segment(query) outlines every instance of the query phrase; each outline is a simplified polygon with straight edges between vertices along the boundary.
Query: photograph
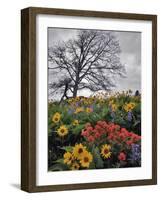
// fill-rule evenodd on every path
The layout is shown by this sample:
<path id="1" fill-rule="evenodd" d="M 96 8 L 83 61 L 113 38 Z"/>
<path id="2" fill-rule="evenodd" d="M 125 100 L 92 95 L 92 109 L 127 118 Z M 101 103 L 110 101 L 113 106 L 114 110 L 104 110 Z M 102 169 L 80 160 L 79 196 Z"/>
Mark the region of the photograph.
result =
<path id="1" fill-rule="evenodd" d="M 127 0 L 123 1 L 103 0 L 84 1 L 65 0 L 55 1 L 43 0 L 39 1 L 29 0 L 21 0 L 9 1 L 1 2 L 1 35 L 0 39 L 1 57 L 1 105 L 1 151 L 1 200 L 18 200 L 79 200 L 86 199 L 97 200 L 103 197 L 114 200 L 137 200 L 135 199 L 158 200 L 161 195 L 161 172 L 157 173 L 161 167 L 161 160 L 159 156 L 161 149 L 159 142 L 161 138 L 161 134 L 157 134 L 159 129 L 161 133 L 161 106 L 157 104 L 161 99 L 161 92 L 158 96 L 158 88 L 161 84 L 161 69 L 157 69 L 159 63 L 161 66 L 161 56 L 158 56 L 158 32 L 161 36 L 161 1 L 148 0 L 136 1 Z M 11 113 L 15 116 L 10 120 Z"/>
<path id="2" fill-rule="evenodd" d="M 101 169 L 141 167 L 141 98 L 142 94 L 141 87 L 141 32 L 108 30 L 87 29 L 65 28 L 48 27 L 47 33 L 48 41 L 47 47 L 48 79 L 48 172 L 59 171 Z"/>
<path id="3" fill-rule="evenodd" d="M 22 44 L 21 51 L 21 94 L 22 109 L 21 116 L 21 189 L 28 192 L 38 192 L 119 187 L 147 185 L 157 185 L 157 15 L 136 13 L 108 12 L 99 11 L 30 7 L 21 10 L 21 40 Z"/>

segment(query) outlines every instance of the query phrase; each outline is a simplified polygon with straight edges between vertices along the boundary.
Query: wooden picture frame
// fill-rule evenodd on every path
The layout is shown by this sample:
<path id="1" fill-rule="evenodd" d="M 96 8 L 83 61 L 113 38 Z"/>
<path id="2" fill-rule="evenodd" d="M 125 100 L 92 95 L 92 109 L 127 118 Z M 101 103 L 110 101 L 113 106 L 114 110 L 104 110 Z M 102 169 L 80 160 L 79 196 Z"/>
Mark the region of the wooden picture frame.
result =
<path id="1" fill-rule="evenodd" d="M 69 10 L 49 8 L 42 8 L 30 7 L 22 10 L 21 13 L 21 189 L 28 192 L 44 192 L 48 191 L 69 190 L 86 189 L 103 188 L 116 187 L 129 186 L 148 185 L 152 185 L 157 184 L 157 16 L 155 15 L 140 14 L 122 13 L 105 12 L 91 11 L 73 10 Z M 36 78 L 36 36 L 36 19 L 37 15 L 49 15 L 47 16 L 55 15 L 64 17 L 68 16 L 79 17 L 85 17 L 105 19 L 111 18 L 112 19 L 117 19 L 142 21 L 146 20 L 152 23 L 152 131 L 152 178 L 148 179 L 115 181 L 85 183 L 69 184 L 47 185 L 37 186 L 36 181 L 36 138 Z"/>

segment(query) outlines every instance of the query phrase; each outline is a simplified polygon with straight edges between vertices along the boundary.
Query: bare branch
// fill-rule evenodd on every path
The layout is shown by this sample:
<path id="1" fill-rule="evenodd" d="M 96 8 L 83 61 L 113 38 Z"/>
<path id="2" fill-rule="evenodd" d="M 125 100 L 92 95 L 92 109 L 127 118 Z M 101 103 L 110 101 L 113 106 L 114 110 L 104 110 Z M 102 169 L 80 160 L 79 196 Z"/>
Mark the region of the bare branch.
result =
<path id="1" fill-rule="evenodd" d="M 48 50 L 48 61 L 53 64 L 48 68 L 51 70 L 59 70 L 68 77 L 70 80 L 69 84 L 64 82 L 61 86 L 61 80 L 58 81 L 59 84 L 57 84 L 53 87 L 59 88 L 57 87 L 63 88 L 65 83 L 69 86 L 66 88 L 66 92 L 69 91 L 75 96 L 77 95 L 77 90 L 88 89 L 92 91 L 97 91 L 102 89 L 105 90 L 110 90 L 114 85 L 112 81 L 112 76 L 118 75 L 123 77 L 125 73 L 125 67 L 121 64 L 119 55 L 121 51 L 120 49 L 119 42 L 113 33 L 108 31 L 86 30 L 80 30 L 75 38 L 71 39 L 66 42 L 61 42 L 56 45 Z M 86 82 L 83 81 L 86 80 Z M 63 95 L 66 96 L 66 94 Z"/>

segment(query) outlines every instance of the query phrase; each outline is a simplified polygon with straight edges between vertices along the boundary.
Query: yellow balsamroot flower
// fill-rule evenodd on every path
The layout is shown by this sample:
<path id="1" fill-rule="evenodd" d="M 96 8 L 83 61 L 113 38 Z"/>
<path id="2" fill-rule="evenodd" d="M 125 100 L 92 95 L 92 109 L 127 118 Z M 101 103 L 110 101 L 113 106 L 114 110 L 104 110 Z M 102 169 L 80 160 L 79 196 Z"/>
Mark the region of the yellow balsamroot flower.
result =
<path id="1" fill-rule="evenodd" d="M 80 101 L 80 97 L 78 96 L 76 97 L 75 97 L 74 101 L 76 102 Z"/>
<path id="2" fill-rule="evenodd" d="M 91 153 L 87 151 L 84 151 L 81 157 L 80 162 L 82 167 L 89 168 L 91 161 L 92 163 L 93 157 Z"/>
<path id="3" fill-rule="evenodd" d="M 86 110 L 85 108 L 86 113 L 91 113 L 93 111 L 92 108 L 87 107 Z"/>
<path id="4" fill-rule="evenodd" d="M 69 104 L 73 102 L 73 98 L 68 99 L 67 101 Z"/>
<path id="5" fill-rule="evenodd" d="M 114 100 L 113 99 L 109 101 L 109 104 L 110 106 L 114 104 Z"/>
<path id="6" fill-rule="evenodd" d="M 54 123 L 58 123 L 60 121 L 61 115 L 61 114 L 57 112 L 53 115 L 52 120 Z"/>
<path id="7" fill-rule="evenodd" d="M 104 99 L 102 97 L 100 98 L 99 99 L 99 103 L 104 103 Z"/>
<path id="8" fill-rule="evenodd" d="M 106 159 L 110 158 L 110 157 L 112 153 L 111 151 L 110 153 L 111 147 L 111 146 L 106 144 L 104 145 L 103 145 L 101 149 L 101 153 L 102 157 Z"/>
<path id="9" fill-rule="evenodd" d="M 88 98 L 82 98 L 82 102 L 85 104 L 88 104 Z"/>
<path id="10" fill-rule="evenodd" d="M 79 121 L 78 120 L 74 120 L 72 123 L 73 126 L 75 126 L 79 125 Z"/>
<path id="11" fill-rule="evenodd" d="M 68 128 L 64 125 L 60 126 L 61 127 L 57 130 L 57 134 L 61 137 L 63 137 L 68 134 Z"/>
<path id="12" fill-rule="evenodd" d="M 141 96 L 134 96 L 133 99 L 137 101 L 140 100 Z"/>
<path id="13" fill-rule="evenodd" d="M 127 112 L 132 111 L 135 107 L 136 106 L 135 103 L 131 102 L 130 103 L 126 103 L 123 108 L 125 108 L 123 109 Z"/>
<path id="14" fill-rule="evenodd" d="M 84 102 L 85 105 L 89 105 L 93 102 L 89 99 L 86 99 Z"/>
<path id="15" fill-rule="evenodd" d="M 136 105 L 135 103 L 131 102 L 132 109 L 134 109 Z"/>
<path id="16" fill-rule="evenodd" d="M 85 147 L 80 143 L 81 144 L 76 144 L 73 149 L 73 154 L 74 158 L 79 159 L 80 159 L 84 152 L 86 151 L 86 147 Z"/>
<path id="17" fill-rule="evenodd" d="M 71 165 L 71 170 L 77 170 L 81 167 L 80 166 L 77 162 L 73 162 L 72 167 Z"/>
<path id="18" fill-rule="evenodd" d="M 91 101 L 94 101 L 96 99 L 94 98 L 96 97 L 92 96 L 90 97 Z"/>
<path id="19" fill-rule="evenodd" d="M 70 165 L 71 164 L 73 160 L 73 156 L 72 153 L 68 152 L 67 152 L 63 155 L 64 159 L 64 163 L 68 165 Z"/>
<path id="20" fill-rule="evenodd" d="M 84 111 L 84 108 L 83 107 L 80 107 L 76 108 L 76 109 L 74 113 L 76 114 Z"/>
<path id="21" fill-rule="evenodd" d="M 112 104 L 111 107 L 113 112 L 115 112 L 117 110 L 118 106 L 116 104 Z"/>

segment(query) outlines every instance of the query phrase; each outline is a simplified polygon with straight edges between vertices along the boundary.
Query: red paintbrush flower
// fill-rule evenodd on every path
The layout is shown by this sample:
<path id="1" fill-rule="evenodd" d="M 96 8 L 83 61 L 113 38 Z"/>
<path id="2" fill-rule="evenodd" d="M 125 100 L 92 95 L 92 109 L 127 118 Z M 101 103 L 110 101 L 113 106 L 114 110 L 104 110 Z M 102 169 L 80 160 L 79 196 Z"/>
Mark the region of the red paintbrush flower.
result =
<path id="1" fill-rule="evenodd" d="M 118 159 L 121 161 L 125 161 L 126 159 L 126 154 L 124 152 L 120 152 L 119 156 L 118 154 Z"/>

